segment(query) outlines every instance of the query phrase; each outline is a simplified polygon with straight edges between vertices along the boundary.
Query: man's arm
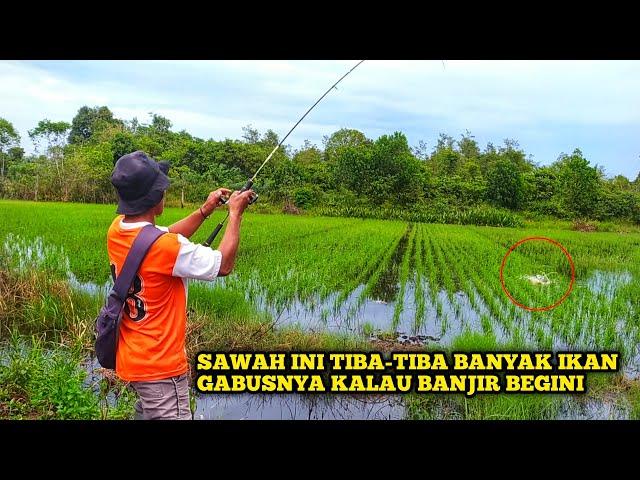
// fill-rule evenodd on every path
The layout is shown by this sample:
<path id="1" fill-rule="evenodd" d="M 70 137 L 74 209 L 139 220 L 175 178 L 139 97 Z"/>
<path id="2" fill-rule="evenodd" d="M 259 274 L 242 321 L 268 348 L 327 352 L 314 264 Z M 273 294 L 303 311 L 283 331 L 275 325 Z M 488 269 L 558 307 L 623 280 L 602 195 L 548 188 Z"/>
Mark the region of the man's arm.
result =
<path id="1" fill-rule="evenodd" d="M 225 188 L 221 188 L 211 193 L 205 202 L 200 208 L 181 220 L 173 224 L 169 228 L 169 232 L 180 234 L 186 238 L 190 238 L 204 222 L 205 218 L 210 216 L 218 205 L 222 196 L 226 196 L 230 194 L 231 190 Z"/>
<path id="2" fill-rule="evenodd" d="M 242 193 L 236 192 L 231 196 L 228 203 L 229 209 L 229 217 L 226 229 L 222 240 L 218 248 L 222 255 L 222 258 L 218 276 L 225 276 L 232 272 L 234 266 L 238 248 L 240 236 L 240 226 L 242 218 L 242 214 L 246 208 L 254 191 L 249 190 Z"/>
<path id="3" fill-rule="evenodd" d="M 177 239 L 180 245 L 172 271 L 172 275 L 177 277 L 211 281 L 218 276 L 226 276 L 233 270 L 239 242 L 239 232 L 242 214 L 254 192 L 248 191 L 243 193 L 235 192 L 231 195 L 228 203 L 229 211 L 229 222 L 222 241 L 218 250 L 214 250 L 199 244 L 192 243 L 182 235 L 177 235 Z"/>

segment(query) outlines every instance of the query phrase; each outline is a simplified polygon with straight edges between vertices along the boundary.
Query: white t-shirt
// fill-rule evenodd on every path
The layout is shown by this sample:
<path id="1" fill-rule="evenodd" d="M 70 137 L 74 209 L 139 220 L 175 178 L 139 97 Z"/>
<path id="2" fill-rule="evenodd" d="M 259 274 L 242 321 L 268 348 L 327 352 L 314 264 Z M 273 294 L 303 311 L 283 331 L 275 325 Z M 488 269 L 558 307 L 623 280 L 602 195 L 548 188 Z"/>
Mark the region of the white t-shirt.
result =
<path id="1" fill-rule="evenodd" d="M 180 234 L 176 234 L 180 245 L 179 251 L 174 266 L 172 275 L 176 277 L 209 281 L 214 280 L 218 275 L 222 259 L 221 252 L 202 245 L 193 243 Z M 126 223 L 121 221 L 119 226 L 123 229 L 136 229 L 150 224 L 150 222 L 144 222 Z M 169 232 L 169 228 L 156 225 L 159 230 Z"/>

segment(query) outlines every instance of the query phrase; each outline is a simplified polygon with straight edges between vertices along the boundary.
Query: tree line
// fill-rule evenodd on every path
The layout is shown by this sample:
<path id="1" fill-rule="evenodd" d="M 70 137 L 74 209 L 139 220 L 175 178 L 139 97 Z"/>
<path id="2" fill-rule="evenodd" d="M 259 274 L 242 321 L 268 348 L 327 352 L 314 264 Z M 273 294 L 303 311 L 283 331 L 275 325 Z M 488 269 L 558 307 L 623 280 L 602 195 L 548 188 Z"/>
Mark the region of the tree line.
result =
<path id="1" fill-rule="evenodd" d="M 274 204 L 293 204 L 300 208 L 339 209 L 348 205 L 359 208 L 426 211 L 461 210 L 483 206 L 531 215 L 604 220 L 618 219 L 640 223 L 640 174 L 632 181 L 621 175 L 607 179 L 602 168 L 591 164 L 577 147 L 572 153 L 562 153 L 549 165 L 537 165 L 515 140 L 508 139 L 498 146 L 491 143 L 482 148 L 468 130 L 457 139 L 441 133 L 432 149 L 423 141 L 412 148 L 401 131 L 371 140 L 358 130 L 343 128 L 324 138 L 321 147 L 307 141 L 297 150 L 289 146 L 279 149 L 261 175 L 256 187 L 262 198 Z M 250 125 L 245 127 L 241 139 L 207 140 L 195 137 L 183 130 L 176 133 L 170 120 L 152 112 L 147 123 L 117 119 L 108 107 L 82 106 L 71 122 L 42 120 L 27 133 L 35 148 L 34 154 L 25 155 L 20 136 L 10 121 L 0 118 L 0 197 L 35 200 L 113 203 L 117 200 L 109 178 L 115 161 L 124 154 L 140 149 L 158 160 L 168 160 L 172 163 L 170 198 L 181 203 L 199 203 L 212 188 L 222 185 L 239 188 L 254 172 L 280 140 L 272 129 L 262 134 Z"/>

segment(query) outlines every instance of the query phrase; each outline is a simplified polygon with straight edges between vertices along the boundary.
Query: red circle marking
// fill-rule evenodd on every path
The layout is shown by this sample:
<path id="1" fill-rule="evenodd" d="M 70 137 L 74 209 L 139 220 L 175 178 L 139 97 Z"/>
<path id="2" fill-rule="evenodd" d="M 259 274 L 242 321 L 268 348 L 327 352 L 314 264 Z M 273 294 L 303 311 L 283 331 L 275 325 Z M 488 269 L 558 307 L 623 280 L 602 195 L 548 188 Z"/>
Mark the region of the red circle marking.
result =
<path id="1" fill-rule="evenodd" d="M 519 307 L 531 311 L 545 311 L 550 310 L 560 305 L 568 296 L 572 291 L 575 280 L 575 267 L 572 259 L 565 247 L 555 240 L 545 237 L 526 237 L 513 245 L 504 256 L 500 269 L 500 278 L 502 289 L 510 300 Z M 535 240 L 539 240 L 551 243 L 561 249 L 561 250 L 568 259 L 571 269 L 571 281 L 567 291 L 565 293 L 562 298 L 552 305 L 544 307 L 530 307 L 522 304 L 517 301 L 506 288 L 504 281 L 503 271 L 508 257 L 518 246 L 528 241 L 532 241 Z"/>

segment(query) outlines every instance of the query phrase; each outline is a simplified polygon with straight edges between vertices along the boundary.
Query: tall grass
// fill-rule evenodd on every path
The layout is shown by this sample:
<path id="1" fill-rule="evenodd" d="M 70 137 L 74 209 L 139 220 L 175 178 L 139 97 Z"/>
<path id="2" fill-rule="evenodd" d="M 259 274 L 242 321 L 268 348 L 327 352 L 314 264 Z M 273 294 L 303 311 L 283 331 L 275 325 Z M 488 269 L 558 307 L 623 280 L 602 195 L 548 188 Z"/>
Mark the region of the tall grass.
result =
<path id="1" fill-rule="evenodd" d="M 487 206 L 481 206 L 464 209 L 445 209 L 436 211 L 428 210 L 410 210 L 394 208 L 379 208 L 356 206 L 341 206 L 336 207 L 318 207 L 312 210 L 316 214 L 333 217 L 368 218 L 391 220 L 401 220 L 416 223 L 431 223 L 512 227 L 524 226 L 524 220 L 516 214 L 510 211 Z"/>
<path id="2" fill-rule="evenodd" d="M 115 419 L 130 418 L 133 411 L 134 396 L 121 384 L 111 402 L 106 401 L 109 390 L 98 380 L 96 384 L 88 383 L 88 375 L 86 370 L 82 368 L 83 354 L 79 348 L 51 348 L 38 336 L 24 337 L 14 332 L 9 341 L 0 351 L 0 418 L 17 419 L 28 418 L 51 419 Z"/>

